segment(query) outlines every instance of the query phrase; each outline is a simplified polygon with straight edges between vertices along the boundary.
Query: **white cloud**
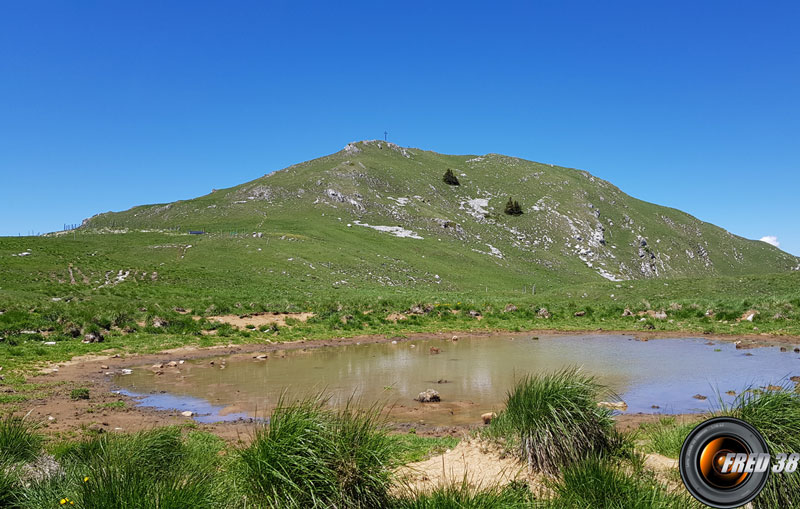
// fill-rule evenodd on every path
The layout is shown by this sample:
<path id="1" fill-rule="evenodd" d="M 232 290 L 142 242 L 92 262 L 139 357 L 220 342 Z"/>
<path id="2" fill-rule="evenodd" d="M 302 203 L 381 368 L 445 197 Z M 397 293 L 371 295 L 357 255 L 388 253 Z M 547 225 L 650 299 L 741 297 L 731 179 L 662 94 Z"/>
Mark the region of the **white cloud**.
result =
<path id="1" fill-rule="evenodd" d="M 758 240 L 765 242 L 779 248 L 780 244 L 777 237 L 775 236 L 765 236 Z"/>

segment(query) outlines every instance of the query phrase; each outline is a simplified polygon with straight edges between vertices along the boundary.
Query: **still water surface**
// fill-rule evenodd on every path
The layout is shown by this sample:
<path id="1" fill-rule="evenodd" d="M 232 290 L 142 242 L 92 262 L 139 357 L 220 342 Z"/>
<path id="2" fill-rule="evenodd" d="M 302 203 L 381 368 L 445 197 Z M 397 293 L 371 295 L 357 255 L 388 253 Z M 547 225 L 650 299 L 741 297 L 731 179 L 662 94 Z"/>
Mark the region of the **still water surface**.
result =
<path id="1" fill-rule="evenodd" d="M 521 376 L 556 370 L 568 366 L 578 366 L 597 377 L 628 404 L 628 412 L 684 413 L 706 411 L 717 404 L 719 394 L 729 403 L 733 398 L 724 394 L 731 389 L 739 393 L 747 387 L 786 382 L 789 376 L 800 375 L 800 355 L 770 347 L 738 351 L 732 343 L 695 338 L 637 341 L 630 335 L 549 336 L 499 335 L 491 337 L 463 338 L 456 342 L 438 339 L 314 348 L 270 353 L 267 360 L 252 359 L 254 354 L 215 358 L 212 366 L 210 359 L 187 361 L 176 368 L 164 368 L 159 376 L 148 366 L 134 369 L 132 374 L 115 378 L 122 393 L 140 396 L 142 405 L 196 412 L 198 420 L 207 422 L 268 415 L 284 390 L 291 396 L 309 395 L 324 389 L 332 396 L 332 404 L 342 404 L 351 394 L 365 403 L 391 404 L 393 421 L 441 424 L 478 423 L 481 413 L 501 409 L 507 391 Z M 422 405 L 412 399 L 430 387 L 441 394 L 442 403 Z M 693 398 L 696 394 L 707 396 L 707 401 Z M 431 354 L 431 346 L 440 349 L 440 354 Z"/>

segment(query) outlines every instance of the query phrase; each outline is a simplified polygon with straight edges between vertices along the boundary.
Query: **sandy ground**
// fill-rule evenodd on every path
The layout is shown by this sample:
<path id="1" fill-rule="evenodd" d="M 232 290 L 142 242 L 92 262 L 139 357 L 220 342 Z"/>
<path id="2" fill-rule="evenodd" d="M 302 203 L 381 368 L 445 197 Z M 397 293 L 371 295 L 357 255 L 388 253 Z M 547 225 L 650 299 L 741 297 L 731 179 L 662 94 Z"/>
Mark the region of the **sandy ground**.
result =
<path id="1" fill-rule="evenodd" d="M 450 332 L 409 334 L 404 338 L 396 338 L 379 335 L 312 341 L 303 341 L 241 345 L 223 345 L 209 348 L 187 347 L 164 351 L 156 354 L 136 355 L 109 355 L 77 357 L 69 361 L 52 365 L 42 370 L 41 374 L 27 379 L 32 383 L 49 383 L 54 385 L 47 397 L 23 403 L 22 413 L 30 413 L 31 417 L 43 422 L 49 432 L 83 432 L 88 429 L 108 431 L 134 431 L 159 426 L 192 422 L 190 417 L 185 417 L 176 412 L 137 407 L 134 399 L 113 393 L 112 376 L 126 368 L 183 359 L 203 358 L 222 355 L 265 353 L 360 343 L 374 343 L 394 341 L 410 341 L 428 338 L 477 337 L 499 334 L 510 335 L 572 335 L 584 333 L 599 334 L 623 334 L 632 335 L 643 340 L 659 338 L 697 336 L 689 333 L 651 333 L 623 331 L 556 331 L 543 330 L 518 333 L 487 331 L 476 333 Z M 248 419 L 224 423 L 198 424 L 198 428 L 213 432 L 230 441 L 247 440 L 252 432 L 253 420 Z M 800 344 L 800 337 L 735 336 L 704 336 L 717 341 L 738 341 L 741 349 L 761 346 Z M 477 421 L 474 426 L 429 426 L 414 424 L 418 434 L 437 436 L 454 435 L 482 425 Z M 640 423 L 658 419 L 658 414 L 624 414 L 617 417 L 618 428 L 633 429 Z M 70 390 L 76 387 L 89 387 L 90 400 L 70 400 Z M 424 410 L 414 409 L 414 420 L 424 418 Z M 125 408 L 116 408 L 112 403 L 125 401 Z M 403 431 L 407 425 L 396 424 L 398 431 Z M 4 392 L 13 392 L 13 388 L 1 387 Z"/>
<path id="2" fill-rule="evenodd" d="M 413 492 L 429 491 L 441 485 L 460 485 L 463 481 L 475 488 L 484 488 L 519 480 L 536 482 L 528 478 L 526 466 L 511 456 L 503 454 L 497 447 L 482 441 L 465 438 L 453 449 L 423 461 L 408 464 L 397 471 L 399 489 L 404 489 Z"/>

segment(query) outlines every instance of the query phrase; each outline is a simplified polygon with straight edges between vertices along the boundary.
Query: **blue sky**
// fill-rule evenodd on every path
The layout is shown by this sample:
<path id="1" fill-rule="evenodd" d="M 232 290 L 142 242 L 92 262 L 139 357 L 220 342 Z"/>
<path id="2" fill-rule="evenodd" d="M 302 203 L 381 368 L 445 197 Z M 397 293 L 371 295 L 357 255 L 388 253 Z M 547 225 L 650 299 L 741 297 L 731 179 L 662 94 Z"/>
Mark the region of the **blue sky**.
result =
<path id="1" fill-rule="evenodd" d="M 197 196 L 258 177 L 267 172 L 341 149 L 348 141 L 379 138 L 387 128 L 391 142 L 448 153 L 499 153 L 589 170 L 638 198 L 675 207 L 748 238 L 777 237 L 781 248 L 800 256 L 798 191 L 800 187 L 800 12 L 799 2 L 555 2 L 481 4 L 465 2 L 341 3 L 261 2 L 33 1 L 0 3 L 0 236 L 53 231 L 99 212 Z"/>

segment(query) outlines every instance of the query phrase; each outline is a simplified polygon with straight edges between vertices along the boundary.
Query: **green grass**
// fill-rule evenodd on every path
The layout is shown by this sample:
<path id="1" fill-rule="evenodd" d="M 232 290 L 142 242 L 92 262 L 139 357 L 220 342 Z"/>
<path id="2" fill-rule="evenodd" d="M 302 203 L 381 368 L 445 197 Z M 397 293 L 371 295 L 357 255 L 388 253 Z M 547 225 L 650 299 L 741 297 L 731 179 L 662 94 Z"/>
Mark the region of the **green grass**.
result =
<path id="1" fill-rule="evenodd" d="M 351 406 L 337 411 L 325 409 L 325 398 L 310 398 L 292 403 L 281 401 L 273 413 L 268 426 L 257 428 L 251 444 L 239 452 L 243 464 L 242 473 L 249 494 L 256 500 L 268 507 L 382 507 L 388 503 L 393 467 L 397 465 L 401 450 L 398 441 L 391 437 L 382 422 L 379 408 L 357 409 Z"/>
<path id="2" fill-rule="evenodd" d="M 70 395 L 71 400 L 88 400 L 90 397 L 89 388 L 76 388 L 71 390 Z"/>
<path id="3" fill-rule="evenodd" d="M 698 423 L 678 423 L 674 417 L 661 417 L 658 422 L 652 423 L 646 423 L 639 426 L 643 437 L 647 442 L 645 449 L 649 452 L 654 452 L 670 458 L 678 458 L 683 443 L 688 435 Z"/>
<path id="4" fill-rule="evenodd" d="M 765 391 L 757 389 L 745 391 L 738 395 L 732 404 L 728 406 L 722 404 L 719 414 L 739 418 L 749 423 L 761 432 L 767 442 L 771 454 L 800 452 L 800 394 L 794 390 L 793 384 L 788 384 L 778 391 Z M 791 507 L 800 499 L 800 479 L 797 474 L 783 475 L 771 475 L 763 491 L 753 502 L 755 508 Z"/>
<path id="5" fill-rule="evenodd" d="M 431 456 L 441 454 L 457 446 L 461 439 L 454 437 L 428 437 L 420 436 L 410 433 L 408 434 L 393 435 L 393 438 L 398 441 L 401 451 L 398 460 L 403 464 L 421 461 Z"/>
<path id="6" fill-rule="evenodd" d="M 592 377 L 572 367 L 555 373 L 524 377 L 508 392 L 505 408 L 491 424 L 488 431 L 489 436 L 503 439 L 533 471 L 555 475 L 563 467 L 579 461 L 589 455 L 612 451 L 619 440 L 613 429 L 613 421 L 608 410 L 597 406 L 598 398 L 607 390 Z"/>
<path id="7" fill-rule="evenodd" d="M 629 473 L 619 465 L 611 460 L 595 458 L 588 458 L 564 468 L 561 479 L 551 482 L 551 488 L 555 493 L 555 497 L 542 505 L 550 509 L 576 508 L 611 509 L 671 509 L 698 508 L 701 506 L 687 495 L 671 493 L 650 474 L 644 471 Z"/>
<path id="8" fill-rule="evenodd" d="M 511 509 L 533 507 L 533 497 L 527 485 L 523 483 L 515 483 L 501 487 L 497 486 L 476 490 L 465 481 L 438 487 L 429 492 L 410 493 L 398 496 L 389 507 L 393 509 L 482 509 L 505 508 Z"/>
<path id="9" fill-rule="evenodd" d="M 36 426 L 27 419 L 9 414 L 0 420 L 0 463 L 5 464 L 31 461 L 37 456 L 41 449 L 43 438 L 36 430 Z"/>

